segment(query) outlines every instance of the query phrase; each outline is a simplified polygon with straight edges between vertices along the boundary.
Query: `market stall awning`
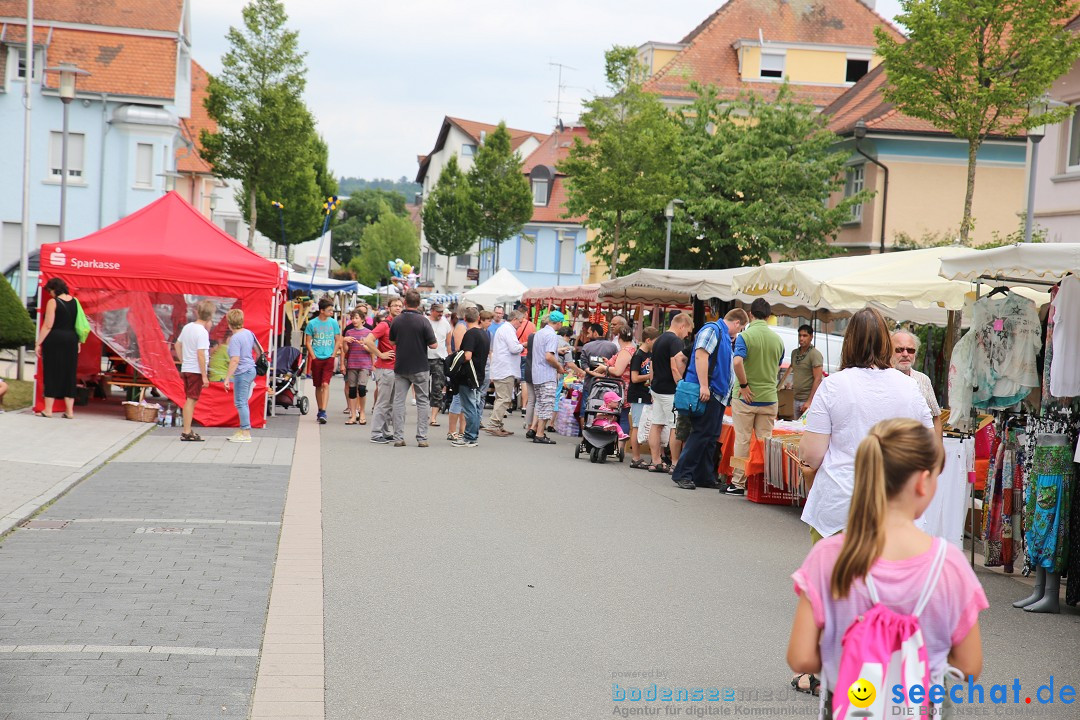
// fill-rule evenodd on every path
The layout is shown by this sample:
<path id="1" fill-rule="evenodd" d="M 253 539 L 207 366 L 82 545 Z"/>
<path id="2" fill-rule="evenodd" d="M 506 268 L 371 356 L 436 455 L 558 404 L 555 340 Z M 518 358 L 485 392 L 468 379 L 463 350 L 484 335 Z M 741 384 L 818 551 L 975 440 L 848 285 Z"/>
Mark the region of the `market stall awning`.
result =
<path id="1" fill-rule="evenodd" d="M 497 304 L 514 301 L 520 298 L 529 288 L 523 283 L 510 271 L 502 268 L 490 278 L 476 287 L 462 294 L 462 299 L 482 306 L 486 309 L 490 309 Z"/>
<path id="2" fill-rule="evenodd" d="M 520 298 L 523 302 L 538 301 L 592 303 L 597 302 L 601 284 L 596 283 L 591 284 L 568 286 L 556 286 L 537 288 L 532 288 L 523 293 Z"/>
<path id="3" fill-rule="evenodd" d="M 299 290 L 309 292 L 315 291 L 330 292 L 359 292 L 361 285 L 355 281 L 324 278 L 316 278 L 313 282 L 310 276 L 296 275 L 289 278 L 288 285 L 290 291 Z M 371 288 L 366 288 L 368 292 L 363 294 L 370 294 L 374 292 Z"/>
<path id="4" fill-rule="evenodd" d="M 942 259 L 940 275 L 946 279 L 974 281 L 980 278 L 1004 278 L 1016 280 L 1041 281 L 1049 282 L 1059 280 L 1069 272 L 1080 276 L 1080 243 L 1019 243 L 1014 245 L 986 250 L 968 250 L 961 254 Z"/>

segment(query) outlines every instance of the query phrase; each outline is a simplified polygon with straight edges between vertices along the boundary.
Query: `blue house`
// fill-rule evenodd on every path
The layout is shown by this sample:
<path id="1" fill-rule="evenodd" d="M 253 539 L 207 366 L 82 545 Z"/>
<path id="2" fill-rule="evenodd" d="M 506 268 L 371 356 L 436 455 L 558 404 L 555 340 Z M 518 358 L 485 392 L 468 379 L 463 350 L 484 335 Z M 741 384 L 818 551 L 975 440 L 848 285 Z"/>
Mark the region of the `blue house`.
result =
<path id="1" fill-rule="evenodd" d="M 191 74 L 189 0 L 113 0 L 108 3 L 53 2 L 37 4 L 34 27 L 32 77 L 27 78 L 25 1 L 0 0 L 0 136 L 3 140 L 3 167 L 0 173 L 0 268 L 19 259 L 22 227 L 22 149 L 24 141 L 24 84 L 31 82 L 32 113 L 30 171 L 30 250 L 60 239 L 59 220 L 63 105 L 58 94 L 59 72 L 46 70 L 67 62 L 90 74 L 78 76 L 75 97 L 69 104 L 68 165 L 65 239 L 79 238 L 130 214 L 174 188 L 178 158 L 196 152 L 192 141 L 184 137 L 181 120 L 191 115 Z"/>
<path id="2" fill-rule="evenodd" d="M 486 280 L 503 267 L 510 270 L 529 287 L 547 287 L 557 285 L 577 285 L 585 283 L 589 273 L 589 262 L 583 247 L 586 240 L 586 230 L 580 218 L 564 218 L 566 197 L 565 176 L 557 171 L 556 164 L 567 155 L 575 137 L 586 138 L 588 133 L 583 126 L 554 131 L 525 161 L 522 169 L 529 179 L 533 197 L 534 212 L 531 221 L 527 223 L 520 234 L 507 240 L 495 251 L 490 241 L 480 241 L 480 281 Z"/>

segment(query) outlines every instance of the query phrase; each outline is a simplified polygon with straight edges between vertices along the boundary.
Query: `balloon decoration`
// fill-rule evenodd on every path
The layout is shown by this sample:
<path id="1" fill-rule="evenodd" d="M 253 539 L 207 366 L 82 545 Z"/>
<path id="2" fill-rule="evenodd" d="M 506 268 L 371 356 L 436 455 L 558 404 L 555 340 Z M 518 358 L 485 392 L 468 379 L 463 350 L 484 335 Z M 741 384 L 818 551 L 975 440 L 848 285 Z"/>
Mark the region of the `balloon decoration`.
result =
<path id="1" fill-rule="evenodd" d="M 417 286 L 419 277 L 412 265 L 404 262 L 400 257 L 387 262 L 388 270 L 390 274 L 390 281 L 401 294 Z"/>

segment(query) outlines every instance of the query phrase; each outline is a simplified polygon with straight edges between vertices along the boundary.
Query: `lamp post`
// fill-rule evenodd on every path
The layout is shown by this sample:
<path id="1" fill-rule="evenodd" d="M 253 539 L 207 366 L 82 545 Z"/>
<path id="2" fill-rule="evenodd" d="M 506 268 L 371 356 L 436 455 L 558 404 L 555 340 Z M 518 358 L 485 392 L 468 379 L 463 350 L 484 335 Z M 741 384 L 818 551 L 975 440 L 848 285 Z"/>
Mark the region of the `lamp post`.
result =
<path id="1" fill-rule="evenodd" d="M 1024 236 L 1024 242 L 1029 244 L 1032 240 L 1039 144 L 1047 132 L 1045 124 L 1041 124 L 1027 130 L 1026 134 L 1031 143 L 1031 158 L 1029 167 L 1028 190 L 1025 213 Z M 1051 100 L 1047 95 L 1029 104 L 1029 116 L 1039 117 L 1045 114 L 1054 105 L 1058 106 L 1062 104 Z"/>
<path id="2" fill-rule="evenodd" d="M 282 248 L 286 246 L 285 233 L 285 228 L 283 212 L 284 207 L 282 202 L 276 201 L 272 201 L 272 206 L 278 210 L 281 232 L 281 242 L 279 247 Z M 275 252 L 275 258 L 280 254 L 280 250 Z"/>
<path id="3" fill-rule="evenodd" d="M 58 92 L 63 107 L 62 124 L 61 168 L 59 223 L 59 241 L 64 242 L 66 231 L 66 204 L 68 173 L 69 106 L 75 95 L 76 80 L 79 75 L 90 75 L 87 71 L 81 70 L 73 63 L 62 63 L 46 70 L 60 73 Z"/>
<path id="4" fill-rule="evenodd" d="M 685 204 L 681 199 L 673 199 L 667 205 L 664 212 L 666 219 L 666 234 L 665 245 L 664 268 L 665 270 L 669 269 L 671 230 L 672 220 L 674 216 L 674 206 L 677 204 Z"/>
<path id="5" fill-rule="evenodd" d="M 176 181 L 184 177 L 182 174 L 174 171 L 166 171 L 155 175 L 163 178 L 163 187 L 166 194 L 175 190 L 176 188 Z"/>
<path id="6" fill-rule="evenodd" d="M 879 252 L 884 254 L 885 248 L 887 209 L 889 182 L 889 168 L 875 158 L 864 152 L 861 148 L 860 143 L 867 135 L 867 126 L 863 120 L 858 120 L 855 125 L 853 131 L 856 152 L 881 169 L 884 174 L 882 201 L 881 226 L 879 245 Z"/>
<path id="7" fill-rule="evenodd" d="M 213 224 L 214 222 L 214 215 L 216 210 L 217 204 L 217 196 L 212 191 L 209 198 L 210 219 Z"/>

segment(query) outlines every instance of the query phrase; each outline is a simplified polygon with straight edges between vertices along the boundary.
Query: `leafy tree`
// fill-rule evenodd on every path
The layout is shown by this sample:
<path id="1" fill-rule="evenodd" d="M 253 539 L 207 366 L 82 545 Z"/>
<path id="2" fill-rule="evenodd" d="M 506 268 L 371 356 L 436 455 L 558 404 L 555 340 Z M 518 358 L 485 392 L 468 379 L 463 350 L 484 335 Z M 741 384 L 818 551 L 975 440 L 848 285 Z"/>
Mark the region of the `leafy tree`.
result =
<path id="1" fill-rule="evenodd" d="M 451 156 L 443 170 L 435 187 L 422 208 L 422 223 L 427 242 L 436 253 L 445 255 L 449 258 L 468 252 L 479 235 L 480 215 L 479 208 L 473 197 L 474 191 L 473 187 L 459 169 L 456 157 Z M 449 262 L 447 262 L 446 284 L 449 285 Z"/>
<path id="2" fill-rule="evenodd" d="M 967 185 L 959 237 L 966 243 L 973 225 L 972 211 L 977 152 L 987 137 L 993 134 L 1015 135 L 1022 129 L 1063 120 L 1071 110 L 1063 107 L 1035 117 L 1027 110 L 1032 101 L 1043 95 L 1057 78 L 1067 72 L 1080 55 L 1080 41 L 1064 27 L 1077 11 L 1073 0 L 900 0 L 902 11 L 896 20 L 909 30 L 906 42 L 897 41 L 880 28 L 875 29 L 879 55 L 883 56 L 889 80 L 883 96 L 905 114 L 923 119 L 969 143 Z"/>
<path id="3" fill-rule="evenodd" d="M 16 349 L 23 346 L 33 344 L 35 340 L 35 327 L 31 320 L 26 307 L 20 300 L 15 291 L 4 277 L 0 276 L 0 349 Z"/>
<path id="4" fill-rule="evenodd" d="M 353 271 L 359 281 L 371 287 L 375 287 L 382 277 L 387 277 L 387 262 L 400 257 L 407 264 L 416 266 L 419 262 L 419 239 L 415 226 L 409 218 L 396 215 L 388 209 L 380 214 L 379 220 L 364 230 L 359 254 L 350 261 L 349 269 Z"/>
<path id="5" fill-rule="evenodd" d="M 660 214 L 667 202 L 679 194 L 683 187 L 677 174 L 679 130 L 674 119 L 655 95 L 645 92 L 642 87 L 645 71 L 632 47 L 615 46 L 605 54 L 607 82 L 611 91 L 611 97 L 598 97 L 586 103 L 582 121 L 588 131 L 590 142 L 584 143 L 577 137 L 568 157 L 558 166 L 568 177 L 567 216 L 586 216 L 586 226 L 597 231 L 596 237 L 585 244 L 587 249 L 610 257 L 610 277 L 618 277 L 620 259 L 625 251 L 621 236 L 629 216 L 637 212 L 652 215 Z"/>
<path id="6" fill-rule="evenodd" d="M 247 207 L 249 228 L 248 245 L 252 248 L 256 228 L 273 238 L 281 236 L 277 217 L 267 218 L 273 199 L 286 204 L 286 239 L 290 244 L 308 239 L 320 222 L 319 207 L 332 178 L 325 166 L 325 145 L 314 136 L 314 122 L 301 97 L 306 81 L 305 54 L 298 49 L 298 34 L 285 28 L 287 17 L 281 0 L 251 0 L 242 10 L 243 28 L 230 27 L 227 37 L 231 48 L 222 59 L 222 74 L 210 78 L 205 106 L 217 125 L 217 133 L 201 132 L 202 155 L 221 176 L 242 180 L 242 192 L 237 199 L 241 207 Z"/>
<path id="7" fill-rule="evenodd" d="M 401 194 L 408 202 L 412 202 L 416 195 L 422 191 L 422 186 L 412 181 L 404 175 L 396 180 L 385 178 L 379 178 L 370 180 L 352 177 L 343 177 L 339 179 L 340 193 L 347 195 L 351 195 L 365 189 L 380 189 Z"/>
<path id="8" fill-rule="evenodd" d="M 496 255 L 496 267 L 498 248 L 503 242 L 519 233 L 533 215 L 533 199 L 529 182 L 522 172 L 523 161 L 511 148 L 511 138 L 504 122 L 500 122 L 496 130 L 487 136 L 477 152 L 468 177 L 479 213 L 477 236 L 492 241 Z"/>
<path id="9" fill-rule="evenodd" d="M 382 211 L 387 209 L 397 215 L 404 217 L 408 215 L 405 197 L 398 192 L 375 188 L 366 188 L 354 192 L 341 205 L 346 218 L 358 218 L 366 224 L 372 224 L 378 220 Z"/>
<path id="10" fill-rule="evenodd" d="M 363 234 L 368 225 L 362 218 L 353 216 L 347 218 L 335 226 L 331 238 L 331 254 L 334 260 L 340 265 L 348 265 L 357 254 L 362 243 Z"/>

